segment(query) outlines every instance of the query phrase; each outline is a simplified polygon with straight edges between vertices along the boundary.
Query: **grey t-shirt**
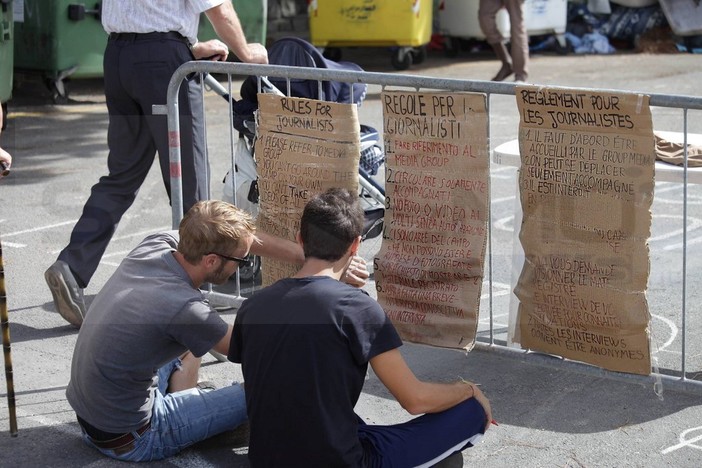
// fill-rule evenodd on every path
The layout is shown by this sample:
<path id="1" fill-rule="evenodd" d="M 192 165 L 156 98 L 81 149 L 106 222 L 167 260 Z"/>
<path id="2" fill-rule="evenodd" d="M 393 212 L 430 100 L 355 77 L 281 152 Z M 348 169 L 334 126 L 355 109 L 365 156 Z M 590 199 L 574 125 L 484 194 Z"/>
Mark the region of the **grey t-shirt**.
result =
<path id="1" fill-rule="evenodd" d="M 150 235 L 126 257 L 91 304 L 78 335 L 71 367 L 71 378 L 66 393 L 68 401 L 78 415 L 96 428 L 113 433 L 126 433 L 141 427 L 150 419 L 157 382 L 156 371 L 162 366 L 189 350 L 196 356 L 202 356 L 224 337 L 228 326 L 205 301 L 201 291 L 194 287 L 189 277 L 173 255 L 178 239 L 177 231 Z"/>

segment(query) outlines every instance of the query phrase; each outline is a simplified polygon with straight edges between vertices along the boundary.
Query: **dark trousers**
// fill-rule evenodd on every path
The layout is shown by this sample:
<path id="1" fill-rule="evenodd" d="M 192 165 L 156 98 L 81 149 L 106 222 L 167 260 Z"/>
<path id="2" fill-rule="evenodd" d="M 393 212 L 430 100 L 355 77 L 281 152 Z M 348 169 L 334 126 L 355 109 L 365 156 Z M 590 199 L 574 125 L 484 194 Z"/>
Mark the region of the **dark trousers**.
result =
<path id="1" fill-rule="evenodd" d="M 163 182 L 170 198 L 170 180 L 167 117 L 152 115 L 152 104 L 166 104 L 168 83 L 176 69 L 185 62 L 194 59 L 185 41 L 170 33 L 160 36 L 156 34 L 119 36 L 108 41 L 104 57 L 104 78 L 106 101 L 109 113 L 108 142 L 109 153 L 107 161 L 109 173 L 93 186 L 80 218 L 72 232 L 69 245 L 57 257 L 68 264 L 81 287 L 87 286 L 123 215 L 132 204 L 158 153 Z M 196 201 L 208 198 L 209 169 L 206 158 L 204 136 L 204 118 L 201 111 L 202 97 L 198 84 L 192 79 L 181 86 L 179 98 L 183 189 L 183 205 L 186 212 Z"/>
<path id="2" fill-rule="evenodd" d="M 401 424 L 383 426 L 379 425 L 367 425 L 359 418 L 358 434 L 364 449 L 363 467 L 371 468 L 414 467 L 428 464 L 432 465 L 456 452 L 473 446 L 473 441 L 476 436 L 485 432 L 486 414 L 477 399 L 472 398 L 440 413 L 425 414 Z"/>

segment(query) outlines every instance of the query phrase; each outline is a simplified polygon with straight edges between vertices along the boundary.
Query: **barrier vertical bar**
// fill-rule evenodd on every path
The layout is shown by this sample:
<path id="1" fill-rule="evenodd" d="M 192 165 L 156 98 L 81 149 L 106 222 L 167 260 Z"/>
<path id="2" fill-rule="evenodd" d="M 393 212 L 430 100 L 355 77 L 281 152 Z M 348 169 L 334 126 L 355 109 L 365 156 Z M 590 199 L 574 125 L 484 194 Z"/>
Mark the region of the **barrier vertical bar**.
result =
<path id="1" fill-rule="evenodd" d="M 684 159 L 683 164 L 683 228 L 682 263 L 682 278 L 681 327 L 681 380 L 686 381 L 686 325 L 687 321 L 686 312 L 686 294 L 687 272 L 687 237 L 688 231 L 687 227 L 688 223 L 688 151 L 687 147 L 688 133 L 688 108 L 683 108 L 683 155 Z"/>
<path id="2" fill-rule="evenodd" d="M 16 410 L 16 404 L 14 387 L 13 370 L 11 356 L 11 348 L 8 312 L 6 298 L 6 292 L 4 278 L 4 269 L 2 255 L 2 246 L 0 242 L 0 326 L 2 333 L 2 337 L 5 372 L 9 417 L 10 435 L 15 438 L 18 434 Z"/>
<path id="3" fill-rule="evenodd" d="M 182 181 L 181 148 L 180 139 L 179 96 L 178 92 L 182 82 L 182 78 L 176 72 L 169 83 L 167 95 L 167 111 L 170 179 L 171 189 L 172 225 L 172 229 L 177 229 L 182 218 L 183 214 Z"/>
<path id="4" fill-rule="evenodd" d="M 487 233 L 488 237 L 487 241 L 489 246 L 488 253 L 488 269 L 489 301 L 488 305 L 489 313 L 489 344 L 494 346 L 494 336 L 493 283 L 493 253 L 492 230 L 492 210 L 488 209 L 488 222 Z M 490 105 L 493 94 L 487 93 L 486 100 L 486 110 L 488 117 L 488 124 L 487 133 L 489 150 L 488 161 L 490 166 L 492 161 L 491 154 L 492 146 L 490 113 Z M 491 204 L 492 194 L 492 185 L 490 181 L 490 177 L 488 177 L 489 188 L 488 191 L 490 200 L 489 205 Z"/>

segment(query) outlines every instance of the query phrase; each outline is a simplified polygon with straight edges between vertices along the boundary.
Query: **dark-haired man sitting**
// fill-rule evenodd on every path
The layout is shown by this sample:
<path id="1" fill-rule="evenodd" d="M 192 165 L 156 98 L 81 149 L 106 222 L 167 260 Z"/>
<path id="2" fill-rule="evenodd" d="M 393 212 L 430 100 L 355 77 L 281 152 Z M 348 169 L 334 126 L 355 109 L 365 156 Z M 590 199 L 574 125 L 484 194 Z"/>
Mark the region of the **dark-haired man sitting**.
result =
<path id="1" fill-rule="evenodd" d="M 483 434 L 491 420 L 490 404 L 477 386 L 465 381 L 446 384 L 424 382 L 416 378 L 400 354 L 401 339 L 381 307 L 365 293 L 340 282 L 359 247 L 364 215 L 356 196 L 343 189 L 332 189 L 311 199 L 304 208 L 298 240 L 305 254 L 305 264 L 294 277 L 281 280 L 258 292 L 244 303 L 237 314 L 228 358 L 241 364 L 247 388 L 246 397 L 250 426 L 249 458 L 253 467 L 368 466 L 429 466 L 472 445 Z M 409 414 L 424 414 L 403 424 L 387 426 L 367 425 L 353 412 L 364 383 L 369 362 L 378 377 Z"/>

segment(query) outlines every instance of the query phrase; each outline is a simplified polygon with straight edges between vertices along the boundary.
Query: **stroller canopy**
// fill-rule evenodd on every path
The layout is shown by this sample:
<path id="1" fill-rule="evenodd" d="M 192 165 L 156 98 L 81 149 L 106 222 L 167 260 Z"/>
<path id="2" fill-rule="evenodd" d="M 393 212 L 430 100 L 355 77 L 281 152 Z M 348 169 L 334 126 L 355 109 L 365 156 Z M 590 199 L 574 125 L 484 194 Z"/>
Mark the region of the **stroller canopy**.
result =
<path id="1" fill-rule="evenodd" d="M 287 37 L 277 40 L 268 50 L 269 63 L 275 65 L 330 69 L 335 70 L 363 71 L 361 67 L 351 62 L 336 62 L 326 59 L 318 49 L 308 42 L 300 38 L 294 37 Z M 331 101 L 341 103 L 352 103 L 359 104 L 364 100 L 366 95 L 367 85 L 360 83 L 347 83 L 332 81 L 322 81 L 322 95 L 319 96 L 319 84 L 314 80 L 290 79 L 291 96 Z M 257 96 L 258 86 L 256 77 L 248 77 L 242 85 L 241 94 L 243 99 L 257 103 Z M 270 78 L 271 83 L 287 94 L 287 80 L 282 78 Z"/>

